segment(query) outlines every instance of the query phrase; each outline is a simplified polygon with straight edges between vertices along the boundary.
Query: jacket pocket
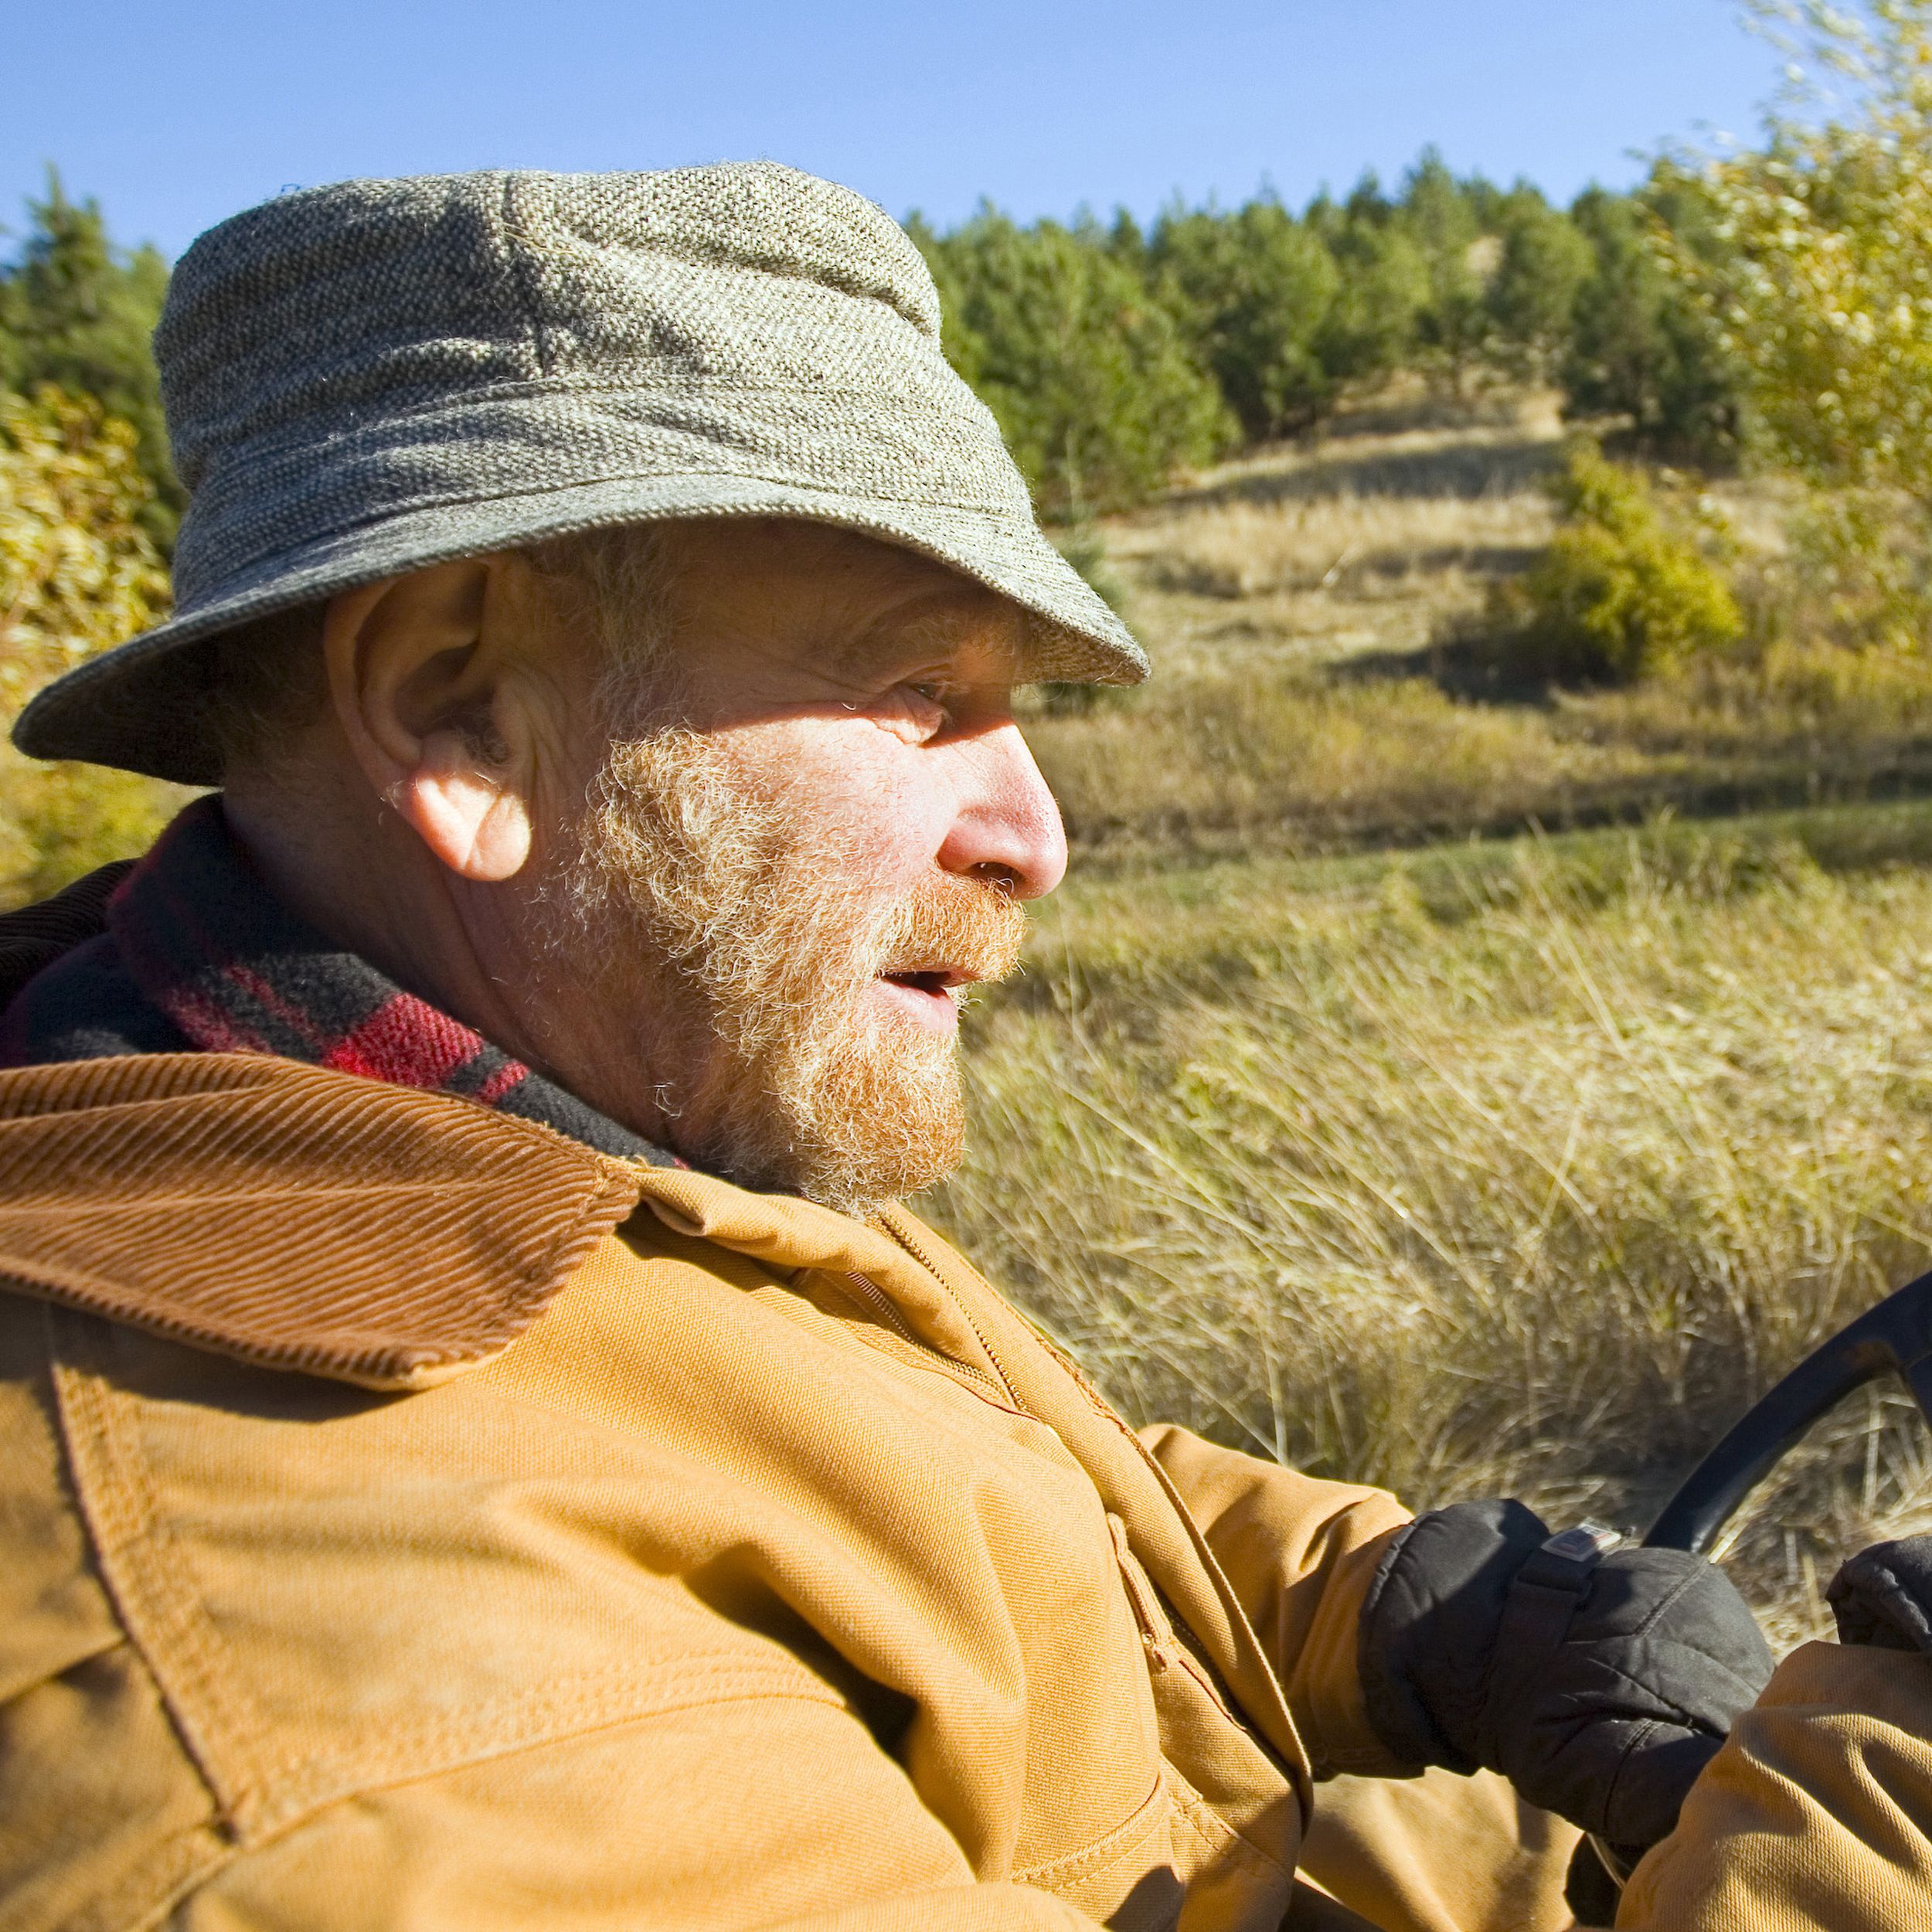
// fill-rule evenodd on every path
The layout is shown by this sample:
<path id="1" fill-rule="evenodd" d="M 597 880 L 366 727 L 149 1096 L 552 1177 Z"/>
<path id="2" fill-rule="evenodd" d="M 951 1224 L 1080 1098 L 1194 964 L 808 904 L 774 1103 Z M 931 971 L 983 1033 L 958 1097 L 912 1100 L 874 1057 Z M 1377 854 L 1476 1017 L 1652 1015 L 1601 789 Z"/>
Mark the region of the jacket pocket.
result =
<path id="1" fill-rule="evenodd" d="M 1012 1872 L 1012 1880 L 1046 1891 L 1117 1932 L 1162 1932 L 1175 1925 L 1182 1908 L 1185 1887 L 1176 1867 L 1172 1832 L 1173 1808 L 1165 1767 L 1148 1796 L 1122 1824 L 1079 1852 Z"/>

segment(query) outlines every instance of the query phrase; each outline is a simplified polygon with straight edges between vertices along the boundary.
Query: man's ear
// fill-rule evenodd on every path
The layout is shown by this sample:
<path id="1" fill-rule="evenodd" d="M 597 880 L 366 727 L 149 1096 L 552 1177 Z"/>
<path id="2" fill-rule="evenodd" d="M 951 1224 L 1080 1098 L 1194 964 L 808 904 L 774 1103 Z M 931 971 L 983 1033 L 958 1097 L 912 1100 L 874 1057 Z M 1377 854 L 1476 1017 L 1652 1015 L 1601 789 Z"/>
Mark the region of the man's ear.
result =
<path id="1" fill-rule="evenodd" d="M 528 701 L 532 693 L 517 645 L 529 643 L 533 611 L 520 560 L 486 557 L 436 566 L 341 595 L 330 604 L 322 639 L 333 709 L 365 778 L 451 871 L 478 883 L 507 880 L 523 866 L 532 848 L 539 726 Z"/>

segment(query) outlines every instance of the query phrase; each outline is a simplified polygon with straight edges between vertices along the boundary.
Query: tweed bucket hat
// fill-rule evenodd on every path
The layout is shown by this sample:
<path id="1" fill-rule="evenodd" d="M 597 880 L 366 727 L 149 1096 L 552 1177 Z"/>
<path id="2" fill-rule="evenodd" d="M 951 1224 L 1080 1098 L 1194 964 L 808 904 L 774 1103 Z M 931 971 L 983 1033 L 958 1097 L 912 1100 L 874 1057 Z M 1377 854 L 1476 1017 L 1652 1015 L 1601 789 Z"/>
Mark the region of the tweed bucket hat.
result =
<path id="1" fill-rule="evenodd" d="M 917 247 L 881 209 L 848 189 L 787 168 L 762 162 L 605 175 L 505 172 L 352 182 L 288 195 L 236 216 L 199 238 L 176 268 L 155 344 L 176 466 L 191 495 L 174 561 L 176 607 L 168 621 L 49 684 L 22 713 L 13 741 L 32 756 L 90 760 L 195 784 L 219 781 L 219 758 L 203 722 L 215 638 L 243 624 L 420 566 L 601 526 L 675 518 L 774 515 L 809 519 L 899 543 L 1010 597 L 1035 620 L 1032 675 L 1127 684 L 1146 675 L 1146 659 L 1127 630 L 1042 534 L 992 417 L 943 358 L 937 293 Z"/>

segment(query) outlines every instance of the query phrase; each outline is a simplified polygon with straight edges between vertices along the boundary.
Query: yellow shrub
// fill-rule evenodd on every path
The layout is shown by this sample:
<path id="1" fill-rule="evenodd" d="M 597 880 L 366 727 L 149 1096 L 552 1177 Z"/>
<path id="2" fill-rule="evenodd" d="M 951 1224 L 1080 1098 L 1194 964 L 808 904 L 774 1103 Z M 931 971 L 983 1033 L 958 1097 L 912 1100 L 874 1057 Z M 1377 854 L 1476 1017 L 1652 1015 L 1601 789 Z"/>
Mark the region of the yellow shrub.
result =
<path id="1" fill-rule="evenodd" d="M 1633 682 L 1736 645 L 1745 634 L 1743 615 L 1720 568 L 1690 536 L 1670 527 L 1656 495 L 1641 471 L 1607 460 L 1593 443 L 1574 444 L 1550 488 L 1564 519 L 1543 554 L 1521 580 L 1501 587 L 1491 609 L 1498 658 L 1507 668 L 1561 682 Z"/>
<path id="2" fill-rule="evenodd" d="M 161 620 L 170 603 L 166 568 L 138 519 L 153 494 L 135 459 L 137 437 L 131 426 L 106 415 L 97 403 L 46 386 L 29 398 L 0 394 L 0 698 L 14 711 L 39 684 Z"/>
<path id="3" fill-rule="evenodd" d="M 26 397 L 0 393 L 0 722 L 9 726 L 27 699 L 48 680 L 161 621 L 170 606 L 167 569 L 140 521 L 153 493 L 136 460 L 136 432 L 93 401 L 46 386 Z M 180 795 L 172 787 L 87 766 L 41 766 L 0 748 L 0 903 L 16 903 L 53 889 L 106 859 L 138 850 L 150 839 Z"/>

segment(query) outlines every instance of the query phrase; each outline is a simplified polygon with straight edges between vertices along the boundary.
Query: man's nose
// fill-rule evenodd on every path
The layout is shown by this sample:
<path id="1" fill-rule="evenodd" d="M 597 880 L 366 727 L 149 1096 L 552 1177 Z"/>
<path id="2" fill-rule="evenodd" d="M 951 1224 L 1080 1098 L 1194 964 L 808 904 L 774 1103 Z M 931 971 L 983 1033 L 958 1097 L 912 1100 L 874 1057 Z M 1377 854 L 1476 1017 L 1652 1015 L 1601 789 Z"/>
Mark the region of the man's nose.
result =
<path id="1" fill-rule="evenodd" d="M 952 749 L 964 767 L 957 810 L 937 857 L 940 866 L 958 875 L 1004 879 L 1015 898 L 1030 900 L 1051 893 L 1065 875 L 1067 858 L 1064 829 L 1057 804 L 1016 723 L 1009 721 L 957 743 Z"/>

